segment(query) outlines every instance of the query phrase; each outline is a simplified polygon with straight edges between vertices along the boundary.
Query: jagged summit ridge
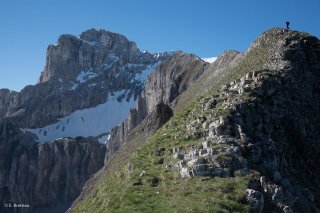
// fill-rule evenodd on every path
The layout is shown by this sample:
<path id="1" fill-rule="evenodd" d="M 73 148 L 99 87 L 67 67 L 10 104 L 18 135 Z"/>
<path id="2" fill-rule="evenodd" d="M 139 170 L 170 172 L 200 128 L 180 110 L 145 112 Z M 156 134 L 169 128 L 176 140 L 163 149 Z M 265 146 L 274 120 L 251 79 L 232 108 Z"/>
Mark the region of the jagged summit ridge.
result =
<path id="1" fill-rule="evenodd" d="M 130 41 L 124 36 L 120 34 L 107 31 L 103 29 L 98 29 L 92 28 L 81 33 L 79 37 L 81 39 L 85 41 L 92 42 L 97 42 L 97 43 L 107 47 L 111 47 L 112 43 L 116 38 L 117 42 L 115 42 L 112 44 L 119 43 L 125 43 L 130 44 L 134 46 L 136 46 L 136 43 L 132 41 Z"/>
<path id="2" fill-rule="evenodd" d="M 115 68 L 127 65 L 131 65 L 142 66 L 148 64 L 153 64 L 162 59 L 167 57 L 169 53 L 157 54 L 152 54 L 146 51 L 140 51 L 134 42 L 130 41 L 124 36 L 116 33 L 112 33 L 104 30 L 91 29 L 84 32 L 78 37 L 71 35 L 64 35 L 60 36 L 56 45 L 49 45 L 47 50 L 46 63 L 44 70 L 39 78 L 39 82 L 45 82 L 52 78 L 71 81 L 82 71 L 91 71 L 97 74 L 104 72 L 111 71 L 112 73 L 119 71 Z"/>
<path id="3" fill-rule="evenodd" d="M 6 116 L 17 115 L 16 111 L 25 113 L 19 113 L 19 125 L 23 128 L 35 129 L 56 123 L 58 119 L 64 118 L 77 110 L 82 110 L 88 108 L 92 108 L 105 103 L 109 100 L 116 98 L 118 102 L 124 101 L 130 103 L 131 107 L 137 96 L 143 89 L 147 78 L 156 66 L 171 56 L 173 52 L 157 53 L 152 54 L 147 51 L 140 51 L 134 42 L 128 40 L 125 36 L 103 30 L 90 29 L 84 32 L 79 37 L 71 35 L 64 35 L 60 36 L 56 45 L 49 45 L 47 50 L 46 63 L 44 70 L 41 74 L 38 84 L 25 87 L 20 93 L 8 95 L 3 94 L 6 104 L 0 104 L 1 116 Z M 128 111 L 130 107 L 124 107 Z M 126 114 L 126 112 L 120 114 Z"/>

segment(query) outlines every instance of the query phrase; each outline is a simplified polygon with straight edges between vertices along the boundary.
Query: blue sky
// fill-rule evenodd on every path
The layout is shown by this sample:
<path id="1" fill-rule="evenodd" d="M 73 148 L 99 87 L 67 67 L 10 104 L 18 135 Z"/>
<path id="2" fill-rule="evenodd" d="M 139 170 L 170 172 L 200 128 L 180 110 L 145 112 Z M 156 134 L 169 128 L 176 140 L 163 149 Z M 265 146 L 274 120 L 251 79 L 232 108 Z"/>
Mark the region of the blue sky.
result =
<path id="1" fill-rule="evenodd" d="M 193 53 L 201 57 L 217 56 L 227 49 L 232 49 L 244 51 L 259 34 L 272 27 L 283 27 L 286 20 L 290 20 L 292 29 L 308 32 L 320 38 L 319 18 L 320 0 L 307 0 L 303 1 L 293 0 L 241 0 L 113 0 L 19 0 L 1 0 L 0 5 L 0 88 L 7 88 L 19 91 L 28 84 L 35 84 L 45 64 L 45 53 L 48 45 L 56 43 L 59 35 L 66 33 L 77 35 L 89 28 L 102 28 L 113 32 L 117 32 L 136 42 L 139 48 L 153 51 L 180 50 Z"/>

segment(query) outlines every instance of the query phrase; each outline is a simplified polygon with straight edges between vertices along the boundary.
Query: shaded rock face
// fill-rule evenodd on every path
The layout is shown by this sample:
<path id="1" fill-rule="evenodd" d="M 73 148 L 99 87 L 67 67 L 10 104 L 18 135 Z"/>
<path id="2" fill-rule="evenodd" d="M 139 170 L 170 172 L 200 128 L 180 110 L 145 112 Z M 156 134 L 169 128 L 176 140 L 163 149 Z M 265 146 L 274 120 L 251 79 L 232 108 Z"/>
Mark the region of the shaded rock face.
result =
<path id="1" fill-rule="evenodd" d="M 197 97 L 211 90 L 212 86 L 214 86 L 217 79 L 224 75 L 226 69 L 236 66 L 237 63 L 234 63 L 239 59 L 242 54 L 240 52 L 232 50 L 227 50 L 221 55 L 212 63 L 208 66 L 200 77 L 186 90 L 177 98 L 171 103 L 172 108 L 176 111 L 183 109 L 188 103 L 195 101 Z"/>
<path id="2" fill-rule="evenodd" d="M 171 109 L 168 105 L 161 103 L 154 107 L 154 110 L 147 115 L 145 119 L 141 122 L 143 126 L 143 131 L 139 133 L 147 135 L 152 132 L 158 129 L 159 128 L 170 119 L 173 115 L 173 113 Z M 111 132 L 110 139 L 106 145 L 107 149 L 107 152 L 105 158 L 105 165 L 112 157 L 123 145 L 127 143 L 130 132 L 126 127 L 125 123 L 122 123 L 121 125 L 114 128 Z M 121 140 L 118 139 L 120 138 Z"/>
<path id="3" fill-rule="evenodd" d="M 93 107 L 106 102 L 112 95 L 120 91 L 126 91 L 127 95 L 125 100 L 129 100 L 132 96 L 135 100 L 137 96 L 144 88 L 146 78 L 157 65 L 164 60 L 170 57 L 171 53 L 160 53 L 152 54 L 146 51 L 139 50 L 134 42 L 130 41 L 122 35 L 101 30 L 92 29 L 82 33 L 79 37 L 68 35 L 61 35 L 56 45 L 49 45 L 47 50 L 46 63 L 44 70 L 41 74 L 38 84 L 31 86 L 27 86 L 18 93 L 12 93 L 9 97 L 6 91 L 0 92 L 0 117 L 15 115 L 22 110 L 25 113 L 19 113 L 19 127 L 30 128 L 42 127 L 49 124 L 55 123 L 58 118 L 64 117 L 77 110 L 87 108 Z M 124 101 L 124 98 L 120 98 L 119 101 Z"/>
<path id="4" fill-rule="evenodd" d="M 174 156 L 179 159 L 176 168 L 183 179 L 193 176 L 208 176 L 231 177 L 252 174 L 246 195 L 246 199 L 254 212 L 320 212 L 319 178 L 320 172 L 319 162 L 320 146 L 319 139 L 320 131 L 319 126 L 320 118 L 319 114 L 320 106 L 320 41 L 316 38 L 307 34 L 279 29 L 272 29 L 263 34 L 241 57 L 238 66 L 243 68 L 256 51 L 265 51 L 267 57 L 250 72 L 238 79 L 223 85 L 216 94 L 201 99 L 197 109 L 189 112 L 195 118 L 185 126 L 203 143 L 199 144 L 191 144 L 185 147 L 176 147 L 173 151 Z"/>
<path id="5" fill-rule="evenodd" d="M 253 213 L 254 212 L 261 213 L 263 211 L 264 203 L 264 198 L 262 193 L 258 191 L 256 191 L 252 189 L 247 189 L 246 192 L 246 202 L 248 202 L 252 208 Z"/>
<path id="6" fill-rule="evenodd" d="M 207 64 L 205 63 L 196 56 L 191 54 L 187 54 L 180 52 L 174 55 L 171 59 L 166 61 L 159 66 L 152 74 L 149 78 L 149 80 L 143 93 L 143 95 L 145 98 L 147 113 L 153 110 L 154 106 L 160 103 L 170 104 L 176 97 L 183 92 L 196 80 L 197 80 L 207 67 Z"/>
<path id="7" fill-rule="evenodd" d="M 10 91 L 9 89 L 0 89 L 0 117 L 3 117 L 7 115 L 8 111 L 10 111 L 10 108 L 12 105 L 13 107 L 16 102 L 16 98 L 18 93 L 14 91 Z"/>
<path id="8" fill-rule="evenodd" d="M 1 212 L 43 212 L 44 206 L 48 210 L 53 207 L 69 203 L 79 195 L 86 180 L 103 166 L 103 161 L 105 152 L 105 148 L 94 139 L 86 139 L 82 138 L 70 139 L 66 138 L 46 143 L 34 143 L 31 135 L 24 134 L 10 121 L 1 121 L 0 126 L 1 131 L 0 136 L 0 194 Z M 5 204 L 28 204 L 31 208 L 3 208 Z"/>
<path id="9" fill-rule="evenodd" d="M 146 119 L 147 115 L 155 110 L 159 111 L 158 107 L 164 105 L 169 106 L 179 94 L 185 91 L 204 71 L 207 68 L 208 64 L 192 54 L 187 54 L 180 52 L 176 52 L 173 56 L 159 65 L 149 77 L 144 90 L 142 92 L 137 99 L 137 108 L 130 111 L 127 119 L 119 126 L 114 127 L 111 132 L 107 146 L 106 163 L 121 146 L 126 143 L 126 138 L 130 131 L 145 119 Z M 171 117 L 171 112 L 167 115 L 163 114 L 161 115 L 167 118 Z M 164 113 L 170 112 L 168 110 L 163 112 Z"/>
<path id="10" fill-rule="evenodd" d="M 214 70 L 216 70 L 214 71 L 222 69 L 221 70 L 227 67 L 228 66 L 232 65 L 233 62 L 236 57 L 237 56 L 241 53 L 240 52 L 233 50 L 227 50 L 212 63 L 211 62 L 210 67 L 209 69 Z"/>
<path id="11" fill-rule="evenodd" d="M 157 104 L 152 112 L 148 114 L 146 121 L 144 125 L 144 132 L 147 133 L 158 129 L 159 128 L 170 119 L 173 115 L 173 113 L 170 107 L 170 106 L 167 105 L 162 103 L 158 103 L 160 104 Z"/>

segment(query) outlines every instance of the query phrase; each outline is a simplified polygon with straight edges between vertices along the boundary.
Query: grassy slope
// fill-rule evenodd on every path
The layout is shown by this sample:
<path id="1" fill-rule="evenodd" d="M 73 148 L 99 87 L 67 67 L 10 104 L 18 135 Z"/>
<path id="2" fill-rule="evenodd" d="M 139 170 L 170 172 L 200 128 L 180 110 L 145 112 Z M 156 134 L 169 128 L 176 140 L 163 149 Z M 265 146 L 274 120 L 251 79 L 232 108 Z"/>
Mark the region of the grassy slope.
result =
<path id="1" fill-rule="evenodd" d="M 202 101 L 207 97 L 211 97 L 218 94 L 222 85 L 237 79 L 251 71 L 264 69 L 268 61 L 268 57 L 273 50 L 273 42 L 279 38 L 272 38 L 271 41 L 264 41 L 265 38 L 259 41 L 259 48 L 253 47 L 243 55 L 236 64 L 224 70 L 209 83 L 202 77 L 181 96 L 180 96 L 176 105 L 176 113 L 172 119 L 155 133 L 147 139 L 135 140 L 137 144 L 130 154 L 127 150 L 126 158 L 118 158 L 117 156 L 113 159 L 117 166 L 111 166 L 113 172 L 101 178 L 98 185 L 97 184 L 84 200 L 76 205 L 75 212 L 247 212 L 249 207 L 242 202 L 249 177 L 223 178 L 214 178 L 202 182 L 199 177 L 184 179 L 180 178 L 176 168 L 166 169 L 164 165 L 169 164 L 174 165 L 175 160 L 169 150 L 177 146 L 189 144 L 196 144 L 201 142 L 201 139 L 197 139 L 188 132 L 185 127 L 193 118 L 191 111 L 200 113 L 197 102 Z M 203 91 L 203 85 L 210 88 L 209 92 L 203 94 L 199 97 L 195 98 L 195 94 L 199 95 L 198 91 Z M 141 178 L 140 177 L 141 171 L 146 171 Z"/>
<path id="2" fill-rule="evenodd" d="M 146 143 L 139 149 L 127 160 L 123 160 L 120 166 L 97 188 L 82 202 L 77 207 L 77 212 L 183 212 L 248 212 L 248 207 L 242 202 L 248 179 L 247 177 L 229 178 L 217 178 L 201 181 L 199 177 L 185 179 L 181 179 L 174 165 L 177 159 L 172 158 L 171 149 L 179 145 L 194 144 L 198 143 L 199 139 L 192 137 L 190 132 L 185 131 L 184 125 L 190 118 L 189 110 L 180 112 L 170 121 L 148 139 Z M 177 132 L 181 133 L 174 139 L 171 137 Z M 165 168 L 166 163 L 173 166 L 169 169 Z M 153 182 L 159 181 L 157 186 L 153 186 Z M 140 179 L 141 171 L 145 172 Z"/>

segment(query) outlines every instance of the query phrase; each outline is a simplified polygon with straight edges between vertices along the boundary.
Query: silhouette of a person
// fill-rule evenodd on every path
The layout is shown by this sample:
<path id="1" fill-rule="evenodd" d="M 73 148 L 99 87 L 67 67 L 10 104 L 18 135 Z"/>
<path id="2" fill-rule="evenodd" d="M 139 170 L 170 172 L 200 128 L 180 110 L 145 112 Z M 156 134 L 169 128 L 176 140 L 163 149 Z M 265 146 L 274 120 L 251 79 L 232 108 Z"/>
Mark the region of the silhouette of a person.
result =
<path id="1" fill-rule="evenodd" d="M 286 21 L 286 28 L 289 29 L 290 29 L 289 26 L 290 22 L 288 21 Z"/>

